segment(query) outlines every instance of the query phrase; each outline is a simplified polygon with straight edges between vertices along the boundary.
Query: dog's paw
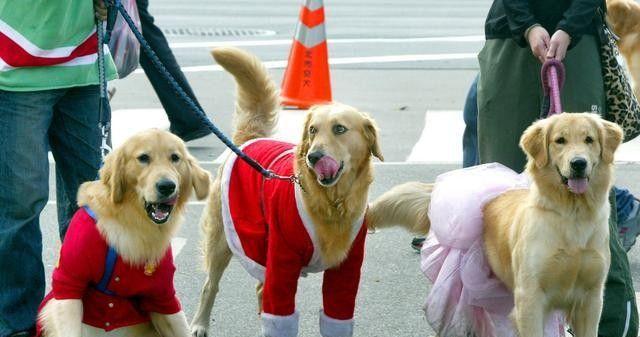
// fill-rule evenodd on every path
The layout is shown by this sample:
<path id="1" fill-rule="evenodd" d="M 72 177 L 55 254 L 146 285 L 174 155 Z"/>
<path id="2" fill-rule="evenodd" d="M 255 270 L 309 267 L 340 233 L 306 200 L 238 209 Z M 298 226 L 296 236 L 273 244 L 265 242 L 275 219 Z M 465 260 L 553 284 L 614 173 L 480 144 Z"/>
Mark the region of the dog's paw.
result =
<path id="1" fill-rule="evenodd" d="M 207 337 L 208 335 L 207 331 L 208 329 L 207 327 L 202 325 L 197 324 L 191 326 L 191 335 L 194 337 Z"/>

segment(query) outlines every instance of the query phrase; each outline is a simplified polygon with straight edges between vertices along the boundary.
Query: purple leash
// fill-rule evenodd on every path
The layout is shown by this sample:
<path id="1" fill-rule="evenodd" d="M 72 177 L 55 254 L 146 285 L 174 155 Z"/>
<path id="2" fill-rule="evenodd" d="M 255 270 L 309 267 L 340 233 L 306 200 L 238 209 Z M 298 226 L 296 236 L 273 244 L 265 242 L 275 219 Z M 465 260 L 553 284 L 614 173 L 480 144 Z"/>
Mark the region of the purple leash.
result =
<path id="1" fill-rule="evenodd" d="M 563 65 L 560 61 L 553 59 L 548 59 L 543 65 L 541 70 L 542 84 L 544 94 L 550 99 L 549 109 L 546 117 L 552 116 L 553 114 L 562 113 L 562 109 L 560 93 L 565 81 L 565 70 Z"/>

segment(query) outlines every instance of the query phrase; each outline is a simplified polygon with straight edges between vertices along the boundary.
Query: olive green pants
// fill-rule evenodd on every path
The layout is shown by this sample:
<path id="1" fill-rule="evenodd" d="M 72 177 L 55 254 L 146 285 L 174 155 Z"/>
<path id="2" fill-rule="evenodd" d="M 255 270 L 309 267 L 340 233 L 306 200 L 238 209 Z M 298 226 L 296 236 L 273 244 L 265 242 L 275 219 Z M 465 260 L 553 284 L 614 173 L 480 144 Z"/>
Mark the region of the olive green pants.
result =
<path id="1" fill-rule="evenodd" d="M 521 48 L 511 39 L 488 40 L 479 55 L 480 75 L 478 86 L 478 142 L 480 163 L 499 162 L 519 172 L 523 170 L 527 157 L 518 145 L 523 131 L 536 120 L 540 118 L 543 101 L 540 71 L 542 65 L 532 54 L 529 48 Z M 605 337 L 636 337 L 638 329 L 638 317 L 632 281 L 627 257 L 617 238 L 617 225 L 615 200 L 612 196 L 612 216 L 610 220 L 610 235 L 611 265 L 605 287 L 604 307 L 599 328 L 599 335 Z M 567 112 L 596 112 L 604 115 L 606 107 L 598 43 L 595 37 L 586 35 L 573 49 L 569 50 L 564 61 L 566 78 L 561 97 L 563 110 Z"/>

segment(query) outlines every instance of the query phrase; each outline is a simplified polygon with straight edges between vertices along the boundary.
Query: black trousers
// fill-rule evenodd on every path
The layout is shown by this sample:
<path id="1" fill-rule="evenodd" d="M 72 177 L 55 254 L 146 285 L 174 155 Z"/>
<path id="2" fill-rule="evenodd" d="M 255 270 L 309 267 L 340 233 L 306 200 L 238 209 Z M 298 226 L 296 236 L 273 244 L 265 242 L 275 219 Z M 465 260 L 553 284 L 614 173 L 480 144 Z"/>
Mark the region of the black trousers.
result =
<path id="1" fill-rule="evenodd" d="M 189 107 L 174 91 L 158 70 L 156 70 L 151 61 L 142 50 L 141 52 L 140 59 L 140 64 L 151 83 L 167 115 L 170 122 L 170 131 L 186 141 L 203 137 L 209 134 L 210 130 L 203 124 Z M 171 74 L 184 90 L 200 108 L 200 105 L 178 64 L 170 48 L 167 40 L 159 27 L 155 25 L 153 16 L 148 11 L 149 0 L 136 0 L 140 17 L 143 36 Z"/>

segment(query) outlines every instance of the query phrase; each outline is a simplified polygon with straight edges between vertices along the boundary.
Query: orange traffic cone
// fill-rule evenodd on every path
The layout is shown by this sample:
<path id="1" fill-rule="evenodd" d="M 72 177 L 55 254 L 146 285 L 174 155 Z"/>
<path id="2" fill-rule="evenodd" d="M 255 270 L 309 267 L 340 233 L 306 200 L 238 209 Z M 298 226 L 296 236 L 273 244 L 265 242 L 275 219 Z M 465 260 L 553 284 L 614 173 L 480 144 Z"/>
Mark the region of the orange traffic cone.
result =
<path id="1" fill-rule="evenodd" d="M 332 101 L 325 27 L 324 22 L 324 9 L 322 0 L 305 0 L 305 5 L 301 8 L 299 21 L 297 27 L 282 85 L 282 104 L 286 106 L 292 106 L 305 109 L 312 105 Z"/>

